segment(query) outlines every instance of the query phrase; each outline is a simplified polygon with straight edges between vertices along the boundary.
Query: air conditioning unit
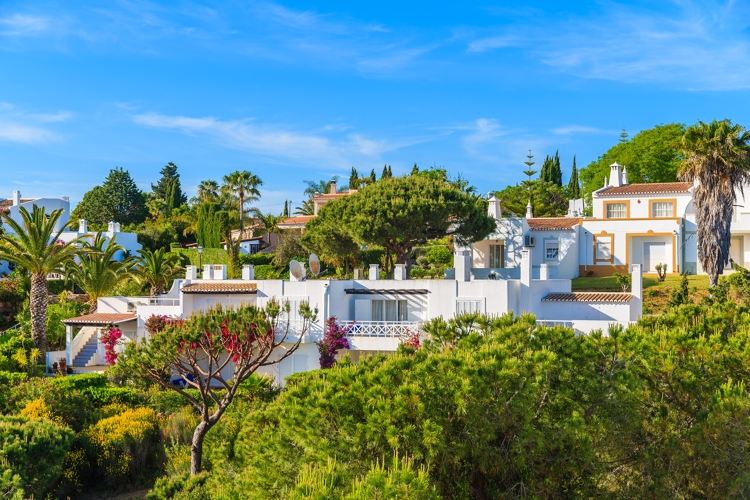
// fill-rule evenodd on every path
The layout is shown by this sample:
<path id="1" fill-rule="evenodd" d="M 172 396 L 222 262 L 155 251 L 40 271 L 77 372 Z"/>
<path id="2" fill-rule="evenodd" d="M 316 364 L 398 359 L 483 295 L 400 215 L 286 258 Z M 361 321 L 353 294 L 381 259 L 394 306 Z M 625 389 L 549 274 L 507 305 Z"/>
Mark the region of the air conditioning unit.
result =
<path id="1" fill-rule="evenodd" d="M 527 236 L 524 237 L 524 246 L 527 247 L 534 247 L 535 245 L 535 237 L 527 235 Z"/>

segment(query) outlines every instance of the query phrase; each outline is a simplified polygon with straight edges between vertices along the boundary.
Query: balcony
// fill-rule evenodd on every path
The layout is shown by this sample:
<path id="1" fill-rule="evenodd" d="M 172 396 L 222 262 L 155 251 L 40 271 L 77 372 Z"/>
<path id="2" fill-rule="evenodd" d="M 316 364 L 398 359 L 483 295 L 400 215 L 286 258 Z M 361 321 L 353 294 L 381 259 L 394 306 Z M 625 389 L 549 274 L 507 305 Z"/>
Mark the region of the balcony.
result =
<path id="1" fill-rule="evenodd" d="M 422 322 L 399 322 L 377 321 L 350 321 L 346 322 L 338 322 L 342 328 L 350 327 L 347 332 L 347 337 L 373 337 L 396 338 L 405 338 L 421 331 Z"/>

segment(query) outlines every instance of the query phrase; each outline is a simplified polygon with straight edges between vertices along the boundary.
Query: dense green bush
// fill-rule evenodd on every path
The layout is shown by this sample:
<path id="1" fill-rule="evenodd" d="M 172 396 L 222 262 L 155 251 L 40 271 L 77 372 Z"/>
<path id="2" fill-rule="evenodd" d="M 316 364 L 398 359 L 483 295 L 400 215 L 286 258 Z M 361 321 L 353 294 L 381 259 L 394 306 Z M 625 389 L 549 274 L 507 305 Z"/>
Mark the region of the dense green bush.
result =
<path id="1" fill-rule="evenodd" d="M 25 333 L 21 330 L 15 330 L 0 337 L 0 370 L 10 372 L 19 372 L 26 373 L 27 369 L 19 364 L 16 354 L 20 352 L 27 358 L 31 350 L 35 347 L 29 333 Z"/>
<path id="2" fill-rule="evenodd" d="M 281 271 L 272 265 L 260 265 L 255 267 L 255 279 L 259 280 L 274 279 L 281 279 Z"/>
<path id="3" fill-rule="evenodd" d="M 257 266 L 264 265 L 268 265 L 272 264 L 274 256 L 273 254 L 265 254 L 257 253 L 250 255 L 244 253 L 240 255 L 240 261 L 242 265 L 252 265 Z"/>
<path id="4" fill-rule="evenodd" d="M 445 246 L 431 246 L 426 253 L 426 258 L 428 263 L 436 267 L 452 267 L 453 263 L 453 253 Z"/>
<path id="5" fill-rule="evenodd" d="M 73 441 L 74 433 L 65 427 L 43 419 L 31 420 L 22 417 L 0 416 L 0 459 L 9 465 L 9 469 L 20 477 L 25 494 L 31 494 L 38 498 L 44 498 L 58 481 L 63 473 L 63 460 Z M 6 477 L 7 472 L 3 472 L 4 482 Z"/>

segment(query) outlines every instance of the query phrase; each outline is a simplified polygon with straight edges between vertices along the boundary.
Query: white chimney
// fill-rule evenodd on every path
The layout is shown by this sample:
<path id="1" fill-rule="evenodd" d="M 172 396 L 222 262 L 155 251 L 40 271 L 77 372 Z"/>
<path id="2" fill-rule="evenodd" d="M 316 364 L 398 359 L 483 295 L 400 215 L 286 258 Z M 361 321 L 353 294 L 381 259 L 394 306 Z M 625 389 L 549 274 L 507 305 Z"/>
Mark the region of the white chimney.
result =
<path id="1" fill-rule="evenodd" d="M 631 264 L 631 294 L 633 297 L 630 302 L 630 321 L 636 321 L 640 319 L 642 313 L 643 291 L 643 284 L 642 269 L 640 264 Z"/>
<path id="2" fill-rule="evenodd" d="M 113 222 L 109 222 L 108 225 L 108 232 L 113 233 L 115 230 L 115 223 Z"/>
<path id="3" fill-rule="evenodd" d="M 528 312 L 532 312 L 531 296 L 532 276 L 532 268 L 531 253 L 530 249 L 522 249 L 521 268 L 520 313 Z"/>
<path id="4" fill-rule="evenodd" d="M 628 184 L 627 175 L 627 171 L 625 167 L 623 168 L 622 177 L 622 185 L 626 185 Z"/>
<path id="5" fill-rule="evenodd" d="M 212 277 L 216 280 L 225 280 L 226 278 L 226 265 L 213 265 Z"/>
<path id="6" fill-rule="evenodd" d="M 603 188 L 607 188 L 609 186 L 607 177 L 605 176 L 604 180 L 604 184 Z"/>
<path id="7" fill-rule="evenodd" d="M 609 166 L 611 167 L 609 185 L 613 187 L 619 187 L 623 185 L 622 180 L 622 166 L 616 162 Z"/>
<path id="8" fill-rule="evenodd" d="M 394 269 L 394 279 L 397 280 L 403 280 L 407 279 L 406 274 L 406 265 L 404 264 L 395 264 Z"/>
<path id="9" fill-rule="evenodd" d="M 79 219 L 79 233 L 88 233 L 88 228 L 87 221 L 84 219 Z"/>
<path id="10" fill-rule="evenodd" d="M 455 280 L 460 281 L 467 282 L 471 280 L 471 250 L 456 250 L 454 253 L 454 264 Z"/>
<path id="11" fill-rule="evenodd" d="M 336 194 L 337 192 L 337 182 L 335 179 L 330 182 L 330 191 L 329 189 L 330 194 Z"/>
<path id="12" fill-rule="evenodd" d="M 254 265 L 243 265 L 242 274 L 242 279 L 245 280 L 254 280 Z"/>
<path id="13" fill-rule="evenodd" d="M 186 271 L 185 280 L 196 280 L 197 278 L 197 266 L 189 265 L 185 267 Z"/>
<path id="14" fill-rule="evenodd" d="M 378 280 L 380 279 L 379 270 L 379 265 L 377 264 L 370 264 L 369 269 L 369 280 Z"/>
<path id="15" fill-rule="evenodd" d="M 21 201 L 21 195 L 20 191 L 14 189 L 13 193 L 12 202 L 12 206 L 16 206 L 20 205 Z"/>
<path id="16" fill-rule="evenodd" d="M 549 280 L 549 266 L 546 264 L 540 264 L 540 280 Z"/>
<path id="17" fill-rule="evenodd" d="M 207 264 L 203 266 L 203 272 L 202 279 L 207 280 L 213 279 L 213 265 L 209 264 Z"/>
<path id="18" fill-rule="evenodd" d="M 528 219 L 533 218 L 533 210 L 532 205 L 530 199 L 529 199 L 527 204 L 526 211 L 526 218 Z"/>
<path id="19" fill-rule="evenodd" d="M 494 195 L 494 193 L 489 193 L 488 202 L 488 215 L 493 218 L 497 220 L 501 219 L 502 216 L 501 211 L 500 203 L 498 199 Z"/>

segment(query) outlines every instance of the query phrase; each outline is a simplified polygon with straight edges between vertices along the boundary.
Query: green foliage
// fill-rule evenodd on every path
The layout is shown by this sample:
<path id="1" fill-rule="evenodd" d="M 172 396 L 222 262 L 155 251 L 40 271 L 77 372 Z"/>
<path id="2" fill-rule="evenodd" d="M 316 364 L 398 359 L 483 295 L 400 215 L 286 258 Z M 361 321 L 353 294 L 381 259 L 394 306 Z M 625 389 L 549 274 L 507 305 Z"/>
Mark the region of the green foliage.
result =
<path id="1" fill-rule="evenodd" d="M 679 149 L 679 143 L 686 129 L 683 124 L 673 123 L 664 125 L 658 125 L 651 129 L 643 130 L 627 141 L 618 143 L 597 159 L 579 172 L 583 193 L 590 193 L 604 186 L 604 178 L 610 176 L 610 165 L 615 162 L 627 167 L 628 183 L 658 182 L 673 182 L 677 180 L 677 171 L 682 159 L 682 154 Z"/>
<path id="2" fill-rule="evenodd" d="M 280 268 L 287 268 L 291 260 L 294 259 L 303 262 L 307 261 L 308 253 L 302 245 L 300 236 L 298 233 L 291 231 L 287 231 L 282 237 L 276 248 L 273 261 L 274 265 Z"/>
<path id="3" fill-rule="evenodd" d="M 63 460 L 73 441 L 74 435 L 71 430 L 46 420 L 28 420 L 22 417 L 0 416 L 0 460 L 9 465 L 6 470 L 11 470 L 13 475 L 18 475 L 23 485 L 24 493 L 43 499 L 60 478 L 63 471 Z M 9 480 L 7 473 L 3 470 L 3 483 Z M 11 479 L 14 489 L 18 490 L 18 481 Z"/>
<path id="4" fill-rule="evenodd" d="M 551 157 L 547 156 L 543 164 L 539 179 L 550 184 L 560 187 L 562 187 L 562 173 L 558 151 L 556 151 L 555 156 Z"/>
<path id="5" fill-rule="evenodd" d="M 46 326 L 48 346 L 50 350 L 62 350 L 65 348 L 66 336 L 65 326 L 62 322 L 62 320 L 79 316 L 85 314 L 89 311 L 89 305 L 73 301 L 62 300 L 55 304 L 49 304 L 47 310 Z M 27 300 L 17 315 L 16 319 L 19 325 L 19 330 L 28 336 L 31 332 L 32 327 L 31 322 L 31 314 L 28 301 Z"/>
<path id="6" fill-rule="evenodd" d="M 26 367 L 22 366 L 19 362 L 19 351 L 26 360 L 35 346 L 30 336 L 29 329 L 25 330 L 22 328 L 8 333 L 0 337 L 0 370 L 11 372 L 23 372 L 25 376 L 28 371 Z M 0 401 L 1 407 L 4 401 Z"/>
<path id="7" fill-rule="evenodd" d="M 255 267 L 254 273 L 257 280 L 276 279 L 280 279 L 283 272 L 272 265 L 259 265 Z"/>
<path id="8" fill-rule="evenodd" d="M 352 242 L 362 245 L 374 245 L 389 249 L 401 263 L 407 263 L 412 248 L 421 242 L 445 236 L 449 227 L 457 227 L 454 236 L 458 242 L 479 241 L 495 230 L 495 221 L 487 215 L 487 201 L 474 195 L 461 179 L 454 182 L 421 174 L 381 180 L 358 191 L 345 199 L 334 200 L 326 204 L 308 229 L 307 241 L 314 247 L 328 239 L 338 242 L 342 233 L 348 233 L 349 238 L 342 240 L 348 248 L 353 248 Z M 331 232 L 337 227 L 336 233 Z"/>
<path id="9" fill-rule="evenodd" d="M 145 197 L 139 189 L 127 170 L 116 168 L 111 170 L 104 182 L 101 186 L 96 186 L 86 193 L 71 215 L 71 220 L 86 219 L 94 227 L 104 228 L 108 222 L 114 221 L 123 224 L 138 224 L 144 222 L 148 214 Z"/>
<path id="10" fill-rule="evenodd" d="M 308 252 L 312 252 L 325 261 L 341 267 L 348 261 L 355 260 L 361 248 L 354 240 L 347 226 L 341 222 L 345 219 L 350 197 L 342 197 L 342 198 L 328 202 L 319 213 L 326 216 L 316 217 L 306 224 L 306 230 L 301 239 L 301 244 Z"/>
<path id="11" fill-rule="evenodd" d="M 227 251 L 222 248 L 204 248 L 202 255 L 199 255 L 197 248 L 181 248 L 179 249 L 173 249 L 172 253 L 178 254 L 183 267 L 189 265 L 199 266 L 201 264 L 218 264 L 229 265 Z"/>
<path id="12" fill-rule="evenodd" d="M 616 282 L 621 288 L 624 293 L 631 287 L 632 281 L 632 276 L 628 274 L 623 275 L 619 273 L 614 273 L 613 276 Z"/>
<path id="13" fill-rule="evenodd" d="M 228 214 L 226 211 L 219 210 L 219 204 L 206 202 L 200 205 L 197 210 L 198 221 L 197 222 L 197 233 L 196 237 L 198 245 L 208 248 L 221 248 L 221 242 L 229 227 Z"/>
<path id="14" fill-rule="evenodd" d="M 242 265 L 253 265 L 257 266 L 264 265 L 268 265 L 273 262 L 274 254 L 269 254 L 256 253 L 251 255 L 245 254 L 240 254 L 240 261 Z"/>
<path id="15" fill-rule="evenodd" d="M 444 246 L 432 246 L 427 250 L 426 255 L 427 262 L 432 265 L 438 267 L 452 267 L 453 263 L 453 254 L 450 249 Z"/>
<path id="16" fill-rule="evenodd" d="M 138 241 L 145 250 L 155 251 L 159 249 L 169 250 L 172 244 L 179 242 L 179 235 L 172 222 L 166 220 L 161 219 L 152 222 L 139 224 L 135 226 L 124 228 L 138 234 Z"/>
<path id="17" fill-rule="evenodd" d="M 158 479 L 154 487 L 148 494 L 147 499 L 150 500 L 211 500 L 223 498 L 221 496 L 217 496 L 215 492 L 209 490 L 206 483 L 209 478 L 208 474 L 204 473 L 193 477 L 188 474 L 184 474 L 176 477 L 166 477 Z"/>
<path id="18" fill-rule="evenodd" d="M 568 198 L 564 189 L 558 186 L 539 179 L 524 181 L 520 184 L 509 186 L 500 191 L 495 191 L 495 197 L 499 199 L 503 213 L 523 217 L 526 213 L 527 202 L 531 199 L 534 217 L 560 217 L 566 215 L 568 208 Z"/>
<path id="19" fill-rule="evenodd" d="M 684 272 L 680 282 L 680 286 L 674 289 L 668 303 L 669 306 L 676 307 L 690 302 L 689 282 L 687 272 Z"/>
<path id="20" fill-rule="evenodd" d="M 155 195 L 165 201 L 170 210 L 178 207 L 184 203 L 187 203 L 187 197 L 181 188 L 180 176 L 177 171 L 178 167 L 174 163 L 170 162 L 160 171 L 161 177 L 156 185 L 151 185 L 152 190 Z"/>
<path id="21" fill-rule="evenodd" d="M 576 164 L 576 158 L 574 154 L 571 176 L 568 184 L 566 193 L 569 199 L 576 199 L 581 198 L 582 195 L 578 176 L 578 172 Z"/>

